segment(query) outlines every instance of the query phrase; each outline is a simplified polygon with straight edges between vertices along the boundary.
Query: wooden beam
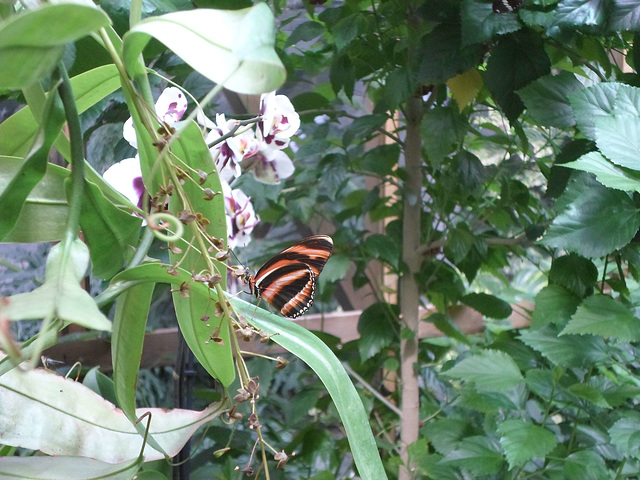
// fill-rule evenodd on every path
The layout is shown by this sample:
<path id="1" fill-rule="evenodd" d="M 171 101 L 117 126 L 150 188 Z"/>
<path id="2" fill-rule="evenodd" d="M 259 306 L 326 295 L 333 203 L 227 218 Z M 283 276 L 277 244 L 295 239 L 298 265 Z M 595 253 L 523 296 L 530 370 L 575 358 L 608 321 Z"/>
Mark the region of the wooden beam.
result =
<path id="1" fill-rule="evenodd" d="M 112 371 L 111 356 L 111 346 L 108 341 L 97 338 L 86 340 L 65 341 L 63 336 L 60 343 L 46 350 L 43 355 L 48 358 L 70 366 L 79 361 L 84 368 L 99 366 L 102 372 Z M 357 327 L 361 310 L 347 312 L 338 312 L 326 315 L 318 314 L 305 316 L 295 321 L 309 330 L 325 332 L 339 338 L 342 344 L 359 338 Z M 157 330 L 146 334 L 140 367 L 145 369 L 174 364 L 180 335 L 177 327 Z M 476 334 L 484 331 L 484 321 L 481 314 L 468 307 L 455 307 L 450 310 L 449 314 L 454 324 L 465 334 Z M 257 341 L 246 342 L 240 341 L 241 349 L 246 352 L 275 355 L 286 351 L 273 342 L 262 344 Z M 533 305 L 529 303 L 514 305 L 510 320 L 513 328 L 523 328 L 529 325 L 529 311 L 533 310 Z M 438 337 L 444 335 L 431 323 L 424 321 L 420 323 L 419 338 Z M 422 308 L 421 315 L 424 319 L 430 311 Z"/>

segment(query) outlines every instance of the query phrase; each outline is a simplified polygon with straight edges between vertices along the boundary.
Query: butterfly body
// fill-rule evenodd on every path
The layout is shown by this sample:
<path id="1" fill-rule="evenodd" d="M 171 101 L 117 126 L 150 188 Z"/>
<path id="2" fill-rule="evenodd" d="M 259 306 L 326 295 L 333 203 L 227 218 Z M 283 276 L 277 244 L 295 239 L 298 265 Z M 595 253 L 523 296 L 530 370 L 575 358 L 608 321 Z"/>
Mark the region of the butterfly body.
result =
<path id="1" fill-rule="evenodd" d="M 332 239 L 325 235 L 319 235 L 306 238 L 277 254 L 264 264 L 258 271 L 255 276 L 245 270 L 244 280 L 249 286 L 251 293 L 258 298 L 262 298 L 277 309 L 283 315 L 294 319 L 307 311 L 313 303 L 315 294 L 316 280 L 332 252 L 333 244 Z"/>

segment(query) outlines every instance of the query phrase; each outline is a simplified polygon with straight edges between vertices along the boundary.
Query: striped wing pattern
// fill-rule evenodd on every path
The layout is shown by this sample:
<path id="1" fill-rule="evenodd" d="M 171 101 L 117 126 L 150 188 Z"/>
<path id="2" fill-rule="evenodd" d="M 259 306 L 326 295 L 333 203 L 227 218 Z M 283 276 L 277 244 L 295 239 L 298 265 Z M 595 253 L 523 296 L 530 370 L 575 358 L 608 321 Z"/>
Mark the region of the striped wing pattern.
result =
<path id="1" fill-rule="evenodd" d="M 296 318 L 306 312 L 313 303 L 315 292 L 316 279 L 322 270 L 332 252 L 333 244 L 331 237 L 319 235 L 307 238 L 282 251 L 264 264 L 258 271 L 255 277 L 249 276 L 248 281 L 251 291 L 256 297 L 264 299 L 270 304 L 279 310 L 282 315 L 292 318 Z"/>
<path id="2" fill-rule="evenodd" d="M 523 4 L 525 0 L 494 0 L 492 7 L 493 12 L 498 14 L 511 12 L 520 8 Z"/>

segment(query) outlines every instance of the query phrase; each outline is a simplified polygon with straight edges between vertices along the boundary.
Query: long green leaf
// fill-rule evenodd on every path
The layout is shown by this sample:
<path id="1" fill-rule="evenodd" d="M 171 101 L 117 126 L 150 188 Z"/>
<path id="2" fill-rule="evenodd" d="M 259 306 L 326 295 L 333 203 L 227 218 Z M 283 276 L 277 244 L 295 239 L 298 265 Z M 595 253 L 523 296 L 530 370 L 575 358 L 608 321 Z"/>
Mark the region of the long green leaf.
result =
<path id="1" fill-rule="evenodd" d="M 197 359 L 212 377 L 218 379 L 226 386 L 233 381 L 235 374 L 228 330 L 224 324 L 220 330 L 220 335 L 223 339 L 221 343 L 209 341 L 214 327 L 214 319 L 207 322 L 199 320 L 195 322 L 188 321 L 180 323 L 180 329 L 187 343 Z M 111 285 L 116 288 L 125 282 L 133 282 L 138 283 L 145 282 L 168 283 L 178 286 L 184 283 L 190 286 L 189 295 L 199 297 L 203 303 L 207 303 L 211 313 L 215 309 L 214 305 L 217 300 L 216 292 L 202 283 L 192 281 L 191 274 L 181 269 L 177 269 L 174 276 L 168 272 L 168 266 L 156 263 L 142 265 L 134 268 L 128 269 L 114 277 Z"/>
<path id="2" fill-rule="evenodd" d="M 115 65 L 104 65 L 71 78 L 72 87 L 79 113 L 83 112 L 111 93 L 118 89 L 120 85 L 118 73 Z M 12 156 L 23 156 L 31 144 L 38 130 L 38 122 L 28 106 L 15 113 L 0 124 L 0 154 Z M 65 137 L 61 136 L 59 140 Z"/>
<path id="3" fill-rule="evenodd" d="M 64 188 L 64 181 L 69 175 L 70 171 L 52 164 L 48 164 L 46 172 L 42 179 L 31 191 L 24 202 L 20 213 L 12 230 L 2 241 L 9 243 L 48 242 L 60 240 L 64 233 L 68 209 Z M 11 157 L 0 156 L 0 192 L 4 191 L 9 183 L 17 174 L 22 164 L 22 159 Z"/>
<path id="4" fill-rule="evenodd" d="M 215 171 L 215 164 L 198 126 L 192 121 L 179 131 L 180 137 L 172 148 L 173 154 L 192 169 L 210 173 L 204 181 L 197 174 L 191 173 L 192 181 L 185 182 L 182 187 L 189 201 L 188 205 L 184 204 L 180 195 L 173 195 L 169 201 L 169 209 L 176 214 L 185 210 L 202 217 L 208 224 L 202 225 L 203 229 L 214 238 L 221 239 L 223 243 L 227 237 L 227 229 L 223 195 L 219 177 Z M 173 293 L 174 306 L 181 330 L 195 333 L 201 324 L 209 324 L 214 328 L 219 326 L 223 343 L 230 347 L 229 330 L 229 319 L 225 317 L 214 317 L 215 305 L 208 295 L 190 295 L 186 298 L 177 288 Z M 184 243 L 178 243 L 184 252 L 180 253 L 169 252 L 172 264 L 178 263 L 185 271 L 198 273 L 206 271 L 210 273 L 220 273 L 222 288 L 226 287 L 226 266 L 218 261 L 213 263 L 219 272 L 209 272 L 209 264 L 203 255 L 209 255 L 207 251 L 202 252 L 202 246 L 197 243 L 190 248 L 187 243 L 201 234 L 194 232 L 197 220 L 185 229 Z M 217 377 L 226 387 L 233 381 L 235 370 L 228 368 L 218 369 L 218 374 L 224 372 L 229 375 Z M 209 201 L 203 193 L 203 188 L 208 188 L 217 194 Z M 203 322 L 205 316 L 210 319 Z M 205 242 L 204 249 L 209 245 Z"/>
<path id="5" fill-rule="evenodd" d="M 145 423 L 136 423 L 137 418 L 135 409 L 136 401 L 136 387 L 144 341 L 146 323 L 155 284 L 151 282 L 138 284 L 122 294 L 117 300 L 111 344 L 112 359 L 114 378 L 115 395 L 119 406 L 141 435 L 144 436 L 146 428 Z M 164 453 L 163 449 L 150 434 L 147 438 L 148 443 L 156 450 Z"/>
<path id="6" fill-rule="evenodd" d="M 267 312 L 237 298 L 230 298 L 231 302 L 238 313 L 244 315 L 251 325 L 272 335 L 272 340 L 305 362 L 318 375 L 330 394 L 345 428 L 353 456 L 361 478 L 367 480 L 380 480 L 387 479 L 368 420 L 368 415 L 356 390 L 340 362 L 326 345 L 312 333 L 290 320 Z"/>
<path id="7" fill-rule="evenodd" d="M 19 170 L 0 195 L 0 203 L 3 207 L 3 213 L 0 217 L 0 240 L 7 236 L 16 224 L 20 215 L 23 205 L 32 189 L 40 182 L 46 173 L 49 151 L 64 124 L 65 118 L 63 108 L 57 93 L 52 93 L 47 101 L 38 134 L 30 151 L 25 158 Z"/>
<path id="8" fill-rule="evenodd" d="M 9 88 L 23 88 L 32 84 L 52 71 L 64 51 L 64 45 L 74 41 L 100 28 L 109 25 L 110 19 L 104 11 L 90 2 L 68 2 L 70 3 L 48 4 L 21 13 L 0 24 L 0 65 L 4 65 L 0 72 L 0 87 Z"/>

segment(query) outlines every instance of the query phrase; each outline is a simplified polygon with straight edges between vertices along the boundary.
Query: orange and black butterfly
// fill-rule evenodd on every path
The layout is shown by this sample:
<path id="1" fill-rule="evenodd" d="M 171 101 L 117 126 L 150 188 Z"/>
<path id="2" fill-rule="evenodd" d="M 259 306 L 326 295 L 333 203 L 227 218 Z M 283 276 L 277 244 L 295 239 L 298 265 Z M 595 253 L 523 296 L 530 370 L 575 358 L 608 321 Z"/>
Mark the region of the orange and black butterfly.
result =
<path id="1" fill-rule="evenodd" d="M 252 294 L 266 301 L 286 317 L 295 318 L 306 312 L 313 303 L 315 294 L 316 280 L 326 263 L 332 252 L 333 242 L 329 236 L 323 235 L 309 237 L 280 252 L 265 263 L 254 276 L 246 269 L 243 277 L 244 281 L 248 284 Z"/>

